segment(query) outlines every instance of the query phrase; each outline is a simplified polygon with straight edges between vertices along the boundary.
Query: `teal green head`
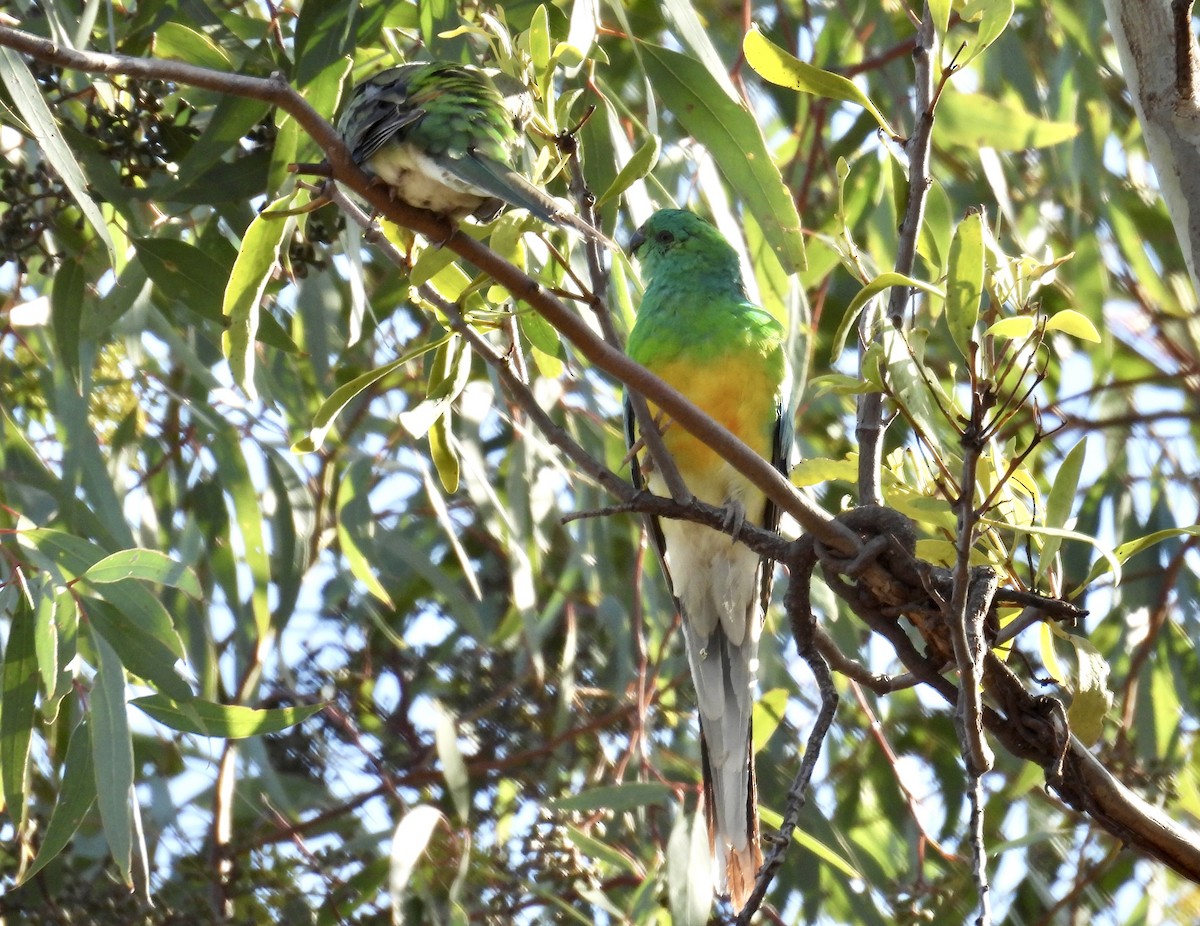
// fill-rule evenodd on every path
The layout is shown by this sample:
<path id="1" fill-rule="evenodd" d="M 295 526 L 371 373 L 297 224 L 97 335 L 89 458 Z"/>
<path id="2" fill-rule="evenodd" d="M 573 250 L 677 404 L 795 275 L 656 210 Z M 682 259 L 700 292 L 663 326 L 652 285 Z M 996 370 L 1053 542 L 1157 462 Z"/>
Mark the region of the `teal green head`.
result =
<path id="1" fill-rule="evenodd" d="M 739 293 L 744 291 L 738 254 L 714 226 L 688 210 L 664 209 L 656 212 L 634 233 L 629 242 L 629 253 L 640 261 L 643 279 L 649 288 L 659 281 L 694 282 L 734 284 Z"/>

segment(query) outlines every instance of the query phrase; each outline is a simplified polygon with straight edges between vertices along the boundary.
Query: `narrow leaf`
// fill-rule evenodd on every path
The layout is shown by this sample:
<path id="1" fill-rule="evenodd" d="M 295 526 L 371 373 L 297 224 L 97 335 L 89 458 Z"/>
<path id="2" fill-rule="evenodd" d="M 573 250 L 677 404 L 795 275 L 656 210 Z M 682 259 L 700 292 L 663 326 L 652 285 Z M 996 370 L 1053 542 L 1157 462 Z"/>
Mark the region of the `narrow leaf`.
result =
<path id="1" fill-rule="evenodd" d="M 264 516 L 258 489 L 251 478 L 239 434 L 229 429 L 221 429 L 210 442 L 210 449 L 218 464 L 217 477 L 233 501 L 234 513 L 242 540 L 244 565 L 248 568 L 251 585 L 250 602 L 258 641 L 266 639 L 270 633 L 271 615 L 268 597 L 271 569 L 264 538 Z"/>
<path id="2" fill-rule="evenodd" d="M 440 823 L 448 823 L 444 815 L 436 808 L 423 803 L 413 808 L 402 817 L 394 833 L 391 845 L 390 860 L 389 893 L 393 909 L 397 914 L 401 911 L 407 888 L 417 864 L 425 852 L 436 827 Z"/>
<path id="3" fill-rule="evenodd" d="M 682 926 L 703 926 L 707 923 L 713 897 L 712 866 L 707 844 L 707 826 L 700 808 L 694 815 L 688 815 L 681 806 L 672 827 L 667 846 L 667 875 L 668 897 L 673 923 Z M 695 850 L 697 833 L 701 834 L 701 851 L 698 856 Z"/>
<path id="4" fill-rule="evenodd" d="M 599 198 L 596 203 L 597 209 L 626 191 L 631 185 L 647 176 L 658 162 L 661 149 L 661 139 L 657 136 L 650 136 L 634 153 L 621 169 L 608 188 Z"/>
<path id="5" fill-rule="evenodd" d="M 353 576 L 363 583 L 367 590 L 390 608 L 394 607 L 390 597 L 376 574 L 376 568 L 372 561 L 375 517 L 371 510 L 368 490 L 369 478 L 369 461 L 361 460 L 351 464 L 339 484 L 336 501 L 337 511 L 337 534 L 341 551 L 345 557 Z"/>
<path id="6" fill-rule="evenodd" d="M 1060 466 L 1048 496 L 1046 506 L 1045 522 L 1048 527 L 1061 528 L 1066 526 L 1075 502 L 1076 494 L 1088 443 L 1083 438 L 1069 452 Z M 1046 574 L 1061 544 L 1061 537 L 1046 537 L 1040 554 L 1037 574 L 1039 578 Z"/>
<path id="7" fill-rule="evenodd" d="M 70 841 L 96 800 L 97 794 L 89 723 L 86 715 L 72 732 L 65 756 L 61 786 L 37 854 L 29 868 L 18 883 L 25 883 L 61 853 Z"/>
<path id="8" fill-rule="evenodd" d="M 423 345 L 384 365 L 359 376 L 335 390 L 323 403 L 315 416 L 308 436 L 296 442 L 291 449 L 300 453 L 313 452 L 319 449 L 337 417 L 351 401 L 365 390 L 407 362 L 445 344 L 453 335 L 447 334 L 442 337 Z"/>
<path id="9" fill-rule="evenodd" d="M 856 323 L 858 316 L 871 298 L 894 286 L 913 287 L 943 298 L 945 294 L 939 287 L 889 270 L 881 274 L 871 281 L 857 294 L 848 307 L 836 332 L 830 362 L 834 362 L 840 357 L 850 333 Z"/>
<path id="10" fill-rule="evenodd" d="M 465 823 L 468 819 L 471 801 L 470 785 L 467 768 L 457 741 L 458 737 L 455 718 L 445 708 L 438 704 L 436 710 L 435 743 L 449 792 L 460 820 Z"/>
<path id="11" fill-rule="evenodd" d="M 13 610 L 3 662 L 3 678 L 0 687 L 0 778 L 9 820 L 20 829 L 26 819 L 25 786 L 35 714 L 35 702 L 38 685 L 38 672 L 35 635 L 36 617 L 26 589 L 18 588 L 16 606 Z"/>
<path id="12" fill-rule="evenodd" d="M 1084 589 L 1100 576 L 1112 569 L 1116 577 L 1113 584 L 1119 584 L 1120 574 L 1119 564 L 1114 570 L 1113 563 L 1123 564 L 1138 553 L 1162 541 L 1183 535 L 1200 536 L 1200 525 L 1162 530 L 1152 533 L 1143 537 L 1134 539 L 1120 545 L 1111 552 L 1111 556 L 1097 561 L 1093 566 L 1087 578 L 1079 585 Z"/>
<path id="13" fill-rule="evenodd" d="M 605 809 L 620 812 L 651 804 L 663 803 L 671 798 L 673 792 L 667 784 L 656 782 L 633 782 L 618 785 L 593 788 L 571 796 L 554 799 L 551 804 L 555 809 L 565 811 L 587 811 Z"/>
<path id="14" fill-rule="evenodd" d="M 1078 135 L 1080 128 L 1076 123 L 1047 120 L 1030 113 L 1018 105 L 1000 101 L 982 94 L 963 94 L 951 93 L 943 95 L 937 111 L 939 143 L 975 149 L 987 146 L 1002 151 L 1019 151 L 1029 148 L 1048 147 L 1071 140 Z"/>
<path id="15" fill-rule="evenodd" d="M 758 221 L 774 255 L 790 274 L 805 268 L 805 260 L 800 218 L 794 200 L 768 150 L 756 117 L 722 88 L 703 65 L 686 55 L 655 45 L 639 45 L 649 79 L 664 102 L 688 132 L 708 150 L 725 179 Z"/>
<path id="16" fill-rule="evenodd" d="M 1108 686 L 1110 668 L 1107 662 L 1091 642 L 1072 633 L 1068 636 L 1075 648 L 1078 667 L 1076 684 L 1068 714 L 1071 730 L 1088 748 L 1098 742 L 1102 734 L 1104 721 L 1113 703 L 1113 695 Z"/>
<path id="17" fill-rule="evenodd" d="M 81 599 L 81 605 L 94 633 L 103 637 L 117 655 L 120 661 L 131 673 L 149 682 L 157 689 L 177 699 L 185 700 L 193 696 L 191 688 L 174 668 L 178 657 L 171 647 L 179 640 L 173 631 L 166 639 L 135 616 L 137 612 L 125 611 L 119 604 L 88 597 Z"/>
<path id="18" fill-rule="evenodd" d="M 971 359 L 970 344 L 979 313 L 984 274 L 984 255 L 982 213 L 977 209 L 971 209 L 957 227 L 950 248 L 947 270 L 946 299 L 946 317 L 952 340 L 964 358 Z"/>
<path id="19" fill-rule="evenodd" d="M 1092 574 L 1099 574 L 1110 569 L 1114 575 L 1114 584 L 1120 584 L 1122 559 L 1118 557 L 1117 552 L 1107 547 L 1094 537 L 1080 532 L 1032 525 L 1021 525 L 985 518 L 979 523 L 1001 530 L 1005 530 L 1045 537 L 1058 537 L 1065 540 L 1072 540 L 1085 543 L 1097 550 L 1108 568 L 1097 571 L 1098 564 L 1092 568 Z M 1090 576 L 1085 585 L 1091 582 L 1094 576 Z"/>
<path id="20" fill-rule="evenodd" d="M 457 491 L 460 479 L 460 462 L 452 446 L 451 415 L 448 407 L 445 412 L 435 420 L 428 432 L 431 458 L 440 481 L 447 494 L 452 494 Z"/>
<path id="21" fill-rule="evenodd" d="M 162 695 L 152 695 L 135 699 L 129 702 L 163 725 L 182 732 L 198 735 L 236 739 L 279 732 L 305 720 L 322 710 L 325 703 L 283 708 L 259 709 L 241 706 L 220 704 L 198 698 L 179 702 Z"/>
<path id="22" fill-rule="evenodd" d="M 754 705 L 752 717 L 753 740 L 752 751 L 756 754 L 761 751 L 774 733 L 784 717 L 789 698 L 788 689 L 776 688 L 761 695 Z"/>
<path id="23" fill-rule="evenodd" d="M 299 191 L 295 190 L 269 205 L 252 220 L 245 233 L 224 292 L 222 313 L 229 323 L 221 341 L 235 381 L 252 399 L 256 394 L 253 379 L 255 341 L 258 334 L 261 301 L 279 260 L 281 245 L 293 224 L 289 219 L 276 214 L 289 208 Z"/>
<path id="24" fill-rule="evenodd" d="M 88 182 L 81 169 L 79 159 L 66 143 L 58 129 L 52 112 L 41 95 L 27 64 L 16 52 L 0 46 L 0 80 L 5 86 L 15 106 L 45 154 L 48 162 L 63 181 L 72 197 L 106 249 L 110 265 L 116 262 L 115 248 L 102 213 L 96 203 L 87 192 Z"/>
<path id="25" fill-rule="evenodd" d="M 803 830 L 800 826 L 793 830 L 793 840 L 799 845 L 807 849 L 846 877 L 858 881 L 864 880 L 865 874 L 832 847 Z M 782 823 L 782 815 L 768 808 L 760 807 L 760 813 L 763 823 L 777 829 Z"/>
<path id="26" fill-rule="evenodd" d="M 144 549 L 133 549 L 118 552 L 105 557 L 87 569 L 80 577 L 93 583 L 102 584 L 114 583 L 126 579 L 139 579 L 177 588 L 197 600 L 204 595 L 198 579 L 191 569 L 156 550 Z"/>
<path id="27" fill-rule="evenodd" d="M 92 747 L 94 773 L 103 830 L 111 852 L 126 885 L 131 886 L 132 820 L 130 804 L 134 772 L 132 742 L 126 704 L 124 670 L 116 653 L 99 633 L 92 633 L 92 640 L 98 654 L 98 668 L 91 694 L 90 713 L 93 736 Z"/>
<path id="28" fill-rule="evenodd" d="M 577 827 L 568 824 L 566 828 L 566 837 L 590 859 L 606 862 L 615 868 L 629 872 L 639 876 L 643 875 L 644 871 L 637 861 L 619 849 L 587 834 Z"/>
<path id="29" fill-rule="evenodd" d="M 80 260 L 64 260 L 56 272 L 52 283 L 50 305 L 52 329 L 57 352 L 78 390 L 80 381 L 79 350 L 81 324 L 85 291 L 84 273 Z"/>
<path id="30" fill-rule="evenodd" d="M 865 108 L 889 137 L 898 135 L 884 116 L 862 90 L 849 79 L 801 61 L 765 37 L 756 26 L 752 26 L 743 40 L 743 49 L 748 64 L 762 77 L 769 82 L 795 90 L 835 100 L 855 103 Z"/>

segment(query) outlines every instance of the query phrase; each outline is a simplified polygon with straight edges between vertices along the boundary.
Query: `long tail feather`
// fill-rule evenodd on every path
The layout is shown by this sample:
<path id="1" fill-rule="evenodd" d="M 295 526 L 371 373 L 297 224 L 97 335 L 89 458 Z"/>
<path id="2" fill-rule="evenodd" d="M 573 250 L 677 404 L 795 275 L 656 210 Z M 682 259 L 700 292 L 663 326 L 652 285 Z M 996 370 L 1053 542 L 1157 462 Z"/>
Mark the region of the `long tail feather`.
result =
<path id="1" fill-rule="evenodd" d="M 573 213 L 563 210 L 557 201 L 507 166 L 478 153 L 467 156 L 453 159 L 453 170 L 461 179 L 477 188 L 514 206 L 526 209 L 541 220 L 577 231 L 588 239 L 597 241 L 614 250 L 619 250 L 619 246 L 599 230 Z"/>
<path id="2" fill-rule="evenodd" d="M 756 633 L 749 634 L 736 646 L 715 615 L 688 614 L 683 622 L 688 655 L 699 706 L 703 764 L 702 768 L 710 839 L 720 893 L 728 893 L 736 910 L 741 908 L 751 893 L 762 860 L 752 739 L 753 687 L 756 673 L 758 640 Z M 712 627 L 706 636 L 696 627 Z"/>

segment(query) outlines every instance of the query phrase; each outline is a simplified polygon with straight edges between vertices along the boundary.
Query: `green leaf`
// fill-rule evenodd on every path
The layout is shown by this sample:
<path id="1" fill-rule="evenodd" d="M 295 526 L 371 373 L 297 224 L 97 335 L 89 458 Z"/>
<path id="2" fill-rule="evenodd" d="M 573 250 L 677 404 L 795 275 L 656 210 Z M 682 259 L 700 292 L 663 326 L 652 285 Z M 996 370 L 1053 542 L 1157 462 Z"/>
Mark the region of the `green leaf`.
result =
<path id="1" fill-rule="evenodd" d="M 66 260 L 58 267 L 52 284 L 50 306 L 52 328 L 57 353 L 78 389 L 80 384 L 79 353 L 80 334 L 85 292 L 84 268 L 79 260 Z"/>
<path id="2" fill-rule="evenodd" d="M 830 99 L 855 103 L 865 108 L 889 137 L 897 137 L 897 133 L 867 95 L 852 80 L 801 61 L 766 38 L 758 29 L 756 25 L 752 26 L 743 39 L 743 50 L 748 64 L 764 79 L 780 86 Z"/>
<path id="3" fill-rule="evenodd" d="M 983 289 L 984 259 L 982 213 L 973 208 L 959 224 L 951 243 L 947 271 L 946 298 L 946 317 L 952 340 L 964 358 L 971 360 L 970 346 L 975 325 L 979 315 L 980 297 Z"/>
<path id="4" fill-rule="evenodd" d="M 598 209 L 611 200 L 619 196 L 633 184 L 647 176 L 654 168 L 658 161 L 661 149 L 661 139 L 653 134 L 637 149 L 618 173 L 608 188 L 597 200 L 596 207 Z"/>
<path id="5" fill-rule="evenodd" d="M 468 342 L 458 338 L 446 340 L 439 348 L 430 366 L 426 398 L 413 408 L 400 414 L 399 421 L 414 438 L 424 436 L 462 391 L 469 379 L 473 353 Z"/>
<path id="6" fill-rule="evenodd" d="M 807 391 L 813 398 L 828 394 L 841 395 L 856 395 L 879 391 L 878 384 L 871 383 L 857 376 L 846 374 L 828 374 L 808 379 Z"/>
<path id="7" fill-rule="evenodd" d="M 789 696 L 787 689 L 776 688 L 762 694 L 754 704 L 752 718 L 753 740 L 752 751 L 755 755 L 763 749 L 784 718 Z"/>
<path id="8" fill-rule="evenodd" d="M 979 25 L 975 35 L 967 42 L 967 47 L 959 58 L 958 64 L 963 67 L 980 54 L 996 40 L 1004 31 L 1014 12 L 1014 0 L 968 0 L 961 9 L 960 16 L 964 22 L 978 22 Z"/>
<path id="9" fill-rule="evenodd" d="M 252 400 L 256 395 L 253 379 L 255 342 L 258 334 L 261 301 L 279 260 L 281 247 L 293 224 L 290 218 L 275 213 L 288 209 L 300 191 L 294 190 L 283 197 L 273 202 L 255 217 L 246 230 L 223 295 L 222 314 L 229 322 L 221 342 L 235 381 Z"/>
<path id="10" fill-rule="evenodd" d="M 202 175 L 227 156 L 232 156 L 240 146 L 244 137 L 270 112 L 270 104 L 264 101 L 227 94 L 221 96 L 215 108 L 209 111 L 209 116 L 202 133 L 180 162 L 176 174 L 177 179 L 170 189 L 161 192 L 160 197 L 165 200 L 181 195 L 192 184 L 209 180 Z M 211 192 L 205 199 L 212 199 Z"/>
<path id="11" fill-rule="evenodd" d="M 1033 334 L 1037 326 L 1037 318 L 1033 316 L 1016 316 L 1001 319 L 988 327 L 984 333 L 985 336 L 999 337 L 1016 340 L 1023 340 Z"/>
<path id="12" fill-rule="evenodd" d="M 526 310 L 516 313 L 521 330 L 535 348 L 550 356 L 555 356 L 560 350 L 560 337 L 558 331 L 536 311 L 530 310 Z"/>
<path id="13" fill-rule="evenodd" d="M 741 102 L 730 97 L 703 65 L 688 56 L 656 45 L 640 44 L 639 48 L 651 83 L 663 101 L 689 133 L 708 150 L 726 180 L 761 226 L 775 256 L 790 274 L 804 269 L 805 261 L 800 219 L 793 199 L 768 151 L 756 118 Z"/>
<path id="14" fill-rule="evenodd" d="M 58 627 L 55 619 L 56 597 L 48 587 L 38 596 L 34 614 L 34 631 L 36 659 L 42 687 L 47 699 L 52 699 L 56 690 L 59 672 Z M 0 697 L 0 713 L 3 709 L 3 699 Z"/>
<path id="15" fill-rule="evenodd" d="M 52 113 L 42 96 L 27 64 L 17 53 L 6 47 L 0 47 L 0 83 L 4 84 L 13 103 L 46 156 L 46 160 L 62 180 L 88 223 L 92 226 L 107 252 L 109 265 L 116 263 L 115 248 L 100 208 L 87 192 L 88 182 L 80 166 L 79 159 L 62 138 Z"/>
<path id="16" fill-rule="evenodd" d="M 936 34 L 939 38 L 944 37 L 948 27 L 949 19 L 952 6 L 952 0 L 928 0 L 928 5 L 932 18 Z"/>
<path id="17" fill-rule="evenodd" d="M 623 784 L 593 788 L 568 797 L 556 798 L 550 802 L 550 806 L 557 810 L 570 812 L 589 811 L 603 809 L 621 812 L 650 804 L 661 804 L 672 798 L 674 792 L 668 785 L 658 782 L 632 782 Z"/>
<path id="18" fill-rule="evenodd" d="M 937 110 L 938 139 L 942 145 L 951 144 L 970 149 L 989 147 L 1002 151 L 1018 151 L 1030 148 L 1049 147 L 1075 138 L 1080 128 L 1075 123 L 1046 120 L 1027 112 L 1018 105 L 1002 102 L 982 94 L 961 94 L 951 93 L 943 95 Z"/>
<path id="19" fill-rule="evenodd" d="M 1094 324 L 1087 317 L 1075 310 L 1065 309 L 1050 317 L 1046 323 L 1045 328 L 1047 332 L 1058 330 L 1083 340 L 1098 343 L 1102 340 Z"/>
<path id="20" fill-rule="evenodd" d="M 361 581 L 370 593 L 386 604 L 390 608 L 394 608 L 393 602 L 376 574 L 376 570 L 368 555 L 373 544 L 375 518 L 370 508 L 369 492 L 370 466 L 368 460 L 355 460 L 348 468 L 339 485 L 336 499 L 337 513 L 337 534 L 341 551 L 349 566 L 353 576 Z"/>
<path id="21" fill-rule="evenodd" d="M 134 699 L 130 702 L 156 721 L 172 729 L 191 734 L 232 739 L 276 733 L 302 722 L 325 708 L 325 703 L 282 708 L 258 709 L 242 706 L 218 704 L 198 697 L 180 703 L 163 695 L 152 695 Z"/>
<path id="22" fill-rule="evenodd" d="M 328 67 L 354 52 L 356 20 L 361 16 L 359 0 L 306 0 L 300 8 L 295 35 L 296 85 L 307 86 Z"/>
<path id="23" fill-rule="evenodd" d="M 534 13 L 528 32 L 528 44 L 530 57 L 536 72 L 541 75 L 550 66 L 551 50 L 548 13 L 544 4 L 539 4 Z"/>
<path id="24" fill-rule="evenodd" d="M 98 655 L 98 669 L 91 692 L 90 711 L 92 730 L 92 753 L 95 782 L 103 830 L 111 852 L 126 885 L 131 886 L 132 818 L 130 802 L 134 774 L 132 741 L 126 705 L 124 670 L 116 653 L 99 633 L 92 632 L 92 640 Z"/>
<path id="25" fill-rule="evenodd" d="M 833 848 L 797 826 L 793 831 L 793 841 L 805 848 L 848 878 L 858 881 L 866 880 L 864 874 L 842 855 Z M 760 807 L 760 815 L 764 824 L 778 829 L 782 824 L 782 815 L 766 807 Z"/>
<path id="26" fill-rule="evenodd" d="M 462 60 L 462 55 L 468 49 L 467 36 L 463 34 L 455 34 L 462 21 L 458 12 L 458 4 L 452 0 L 422 0 L 418 4 L 420 30 L 422 41 L 434 59 L 453 61 Z"/>
<path id="27" fill-rule="evenodd" d="M 444 413 L 437 418 L 427 432 L 431 458 L 440 481 L 447 494 L 452 494 L 457 491 L 460 479 L 460 465 L 458 457 L 453 448 L 450 410 L 448 406 Z"/>
<path id="28" fill-rule="evenodd" d="M 644 875 L 644 871 L 637 861 L 618 849 L 587 834 L 577 827 L 568 824 L 566 828 L 567 838 L 589 859 L 602 861 L 619 870 L 627 871 L 638 876 Z"/>
<path id="29" fill-rule="evenodd" d="M 199 581 L 191 569 L 159 551 L 147 549 L 132 549 L 118 552 L 105 557 L 86 569 L 79 577 L 95 584 L 109 584 L 126 579 L 139 579 L 177 588 L 195 599 L 203 598 L 203 592 Z"/>
<path id="30" fill-rule="evenodd" d="M 23 829 L 27 814 L 25 788 L 33 729 L 35 724 L 35 703 L 39 678 L 36 649 L 36 614 L 22 581 L 16 595 L 16 605 L 12 613 L 3 661 L 3 678 L 0 684 L 0 780 L 9 820 L 19 831 Z"/>
<path id="31" fill-rule="evenodd" d="M 1088 443 L 1086 438 L 1081 440 L 1070 450 L 1060 466 L 1048 496 L 1046 504 L 1045 522 L 1047 526 L 1057 528 L 1065 527 L 1075 503 L 1076 494 Z M 1037 579 L 1045 576 L 1055 557 L 1061 544 L 1061 537 L 1047 537 L 1040 552 L 1037 573 Z"/>
<path id="32" fill-rule="evenodd" d="M 169 20 L 157 26 L 154 33 L 154 52 L 157 57 L 181 61 L 192 65 L 220 71 L 236 71 L 236 66 L 233 60 L 224 49 L 205 34 L 195 30 L 180 22 Z"/>
<path id="33" fill-rule="evenodd" d="M 1115 550 L 1111 550 L 1098 540 L 1090 535 L 1070 530 L 1032 525 L 1021 525 L 985 518 L 979 523 L 1003 531 L 1007 530 L 1036 536 L 1053 537 L 1082 542 L 1091 546 L 1099 553 L 1108 569 L 1099 569 L 1101 573 L 1110 569 L 1114 574 L 1114 583 L 1119 585 L 1121 577 L 1121 563 L 1125 561 L 1119 555 L 1120 547 Z M 1089 577 L 1080 587 L 1084 587 L 1091 582 L 1093 577 Z M 1091 571 L 1096 574 L 1100 563 L 1096 564 Z"/>
<path id="34" fill-rule="evenodd" d="M 338 415 L 362 392 L 408 362 L 447 343 L 453 335 L 448 333 L 443 336 L 410 351 L 393 361 L 359 376 L 335 390 L 322 404 L 315 416 L 308 436 L 296 442 L 292 449 L 299 453 L 313 452 L 320 448 Z"/>
<path id="35" fill-rule="evenodd" d="M 853 299 L 847 309 L 835 334 L 831 356 L 831 364 L 840 357 L 850 333 L 863 309 L 870 300 L 878 294 L 895 286 L 900 286 L 916 288 L 943 298 L 945 294 L 939 287 L 889 270 L 881 274 L 869 282 Z"/>
<path id="36" fill-rule="evenodd" d="M 153 284 L 163 295 L 223 329 L 229 323 L 222 310 L 225 284 L 231 271 L 199 248 L 182 241 L 164 238 L 141 238 L 133 240 L 139 260 Z M 260 313 L 258 335 L 265 344 L 293 353 L 299 352 L 295 344 L 270 313 Z"/>
<path id="37" fill-rule="evenodd" d="M 1165 540 L 1184 535 L 1200 537 L 1200 526 L 1189 526 L 1158 531 L 1122 544 L 1111 551 L 1111 556 L 1097 561 L 1092 567 L 1086 579 L 1078 587 L 1085 588 L 1111 569 L 1115 574 L 1114 584 L 1119 584 L 1120 578 L 1119 565 L 1114 568 L 1114 564 L 1124 564 L 1135 555 L 1152 546 Z"/>
<path id="38" fill-rule="evenodd" d="M 843 459 L 839 460 L 824 458 L 811 458 L 799 461 L 793 468 L 790 474 L 792 484 L 801 487 L 816 485 L 835 480 L 841 480 L 853 483 L 858 479 L 858 467 L 855 461 Z"/>
<path id="39" fill-rule="evenodd" d="M 271 632 L 271 615 L 268 597 L 268 589 L 271 579 L 271 569 L 264 538 L 264 518 L 258 490 L 251 478 L 239 433 L 223 428 L 216 433 L 210 441 L 209 448 L 218 463 L 218 477 L 233 501 L 234 512 L 242 542 L 242 564 L 248 569 L 251 586 L 250 603 L 257 641 L 266 640 Z"/>
<path id="40" fill-rule="evenodd" d="M 94 588 L 97 594 L 119 610 L 143 632 L 154 637 L 177 659 L 185 658 L 185 649 L 164 606 L 146 587 L 131 579 L 121 579 L 106 574 L 105 579 Z M 39 528 L 20 532 L 20 537 L 66 573 L 65 579 L 82 578 L 94 566 L 108 556 L 103 548 L 87 540 L 61 531 Z"/>
<path id="41" fill-rule="evenodd" d="M 103 637 L 131 673 L 153 684 L 155 688 L 181 701 L 193 696 L 189 685 L 174 669 L 178 658 L 171 648 L 172 642 L 178 642 L 178 637 L 173 634 L 170 641 L 126 612 L 120 605 L 118 595 L 115 603 L 87 598 L 81 600 L 80 606 L 94 633 Z"/>
<path id="42" fill-rule="evenodd" d="M 68 844 L 95 803 L 97 795 L 90 726 L 86 715 L 72 732 L 65 756 L 60 790 L 36 856 L 18 883 L 26 883 L 62 852 Z"/>
<path id="43" fill-rule="evenodd" d="M 1064 633 L 1074 647 L 1078 665 L 1076 681 L 1068 714 L 1071 731 L 1084 745 L 1090 747 L 1099 741 L 1103 731 L 1103 723 L 1113 703 L 1113 696 L 1108 687 L 1109 667 L 1107 662 L 1091 642 L 1077 635 Z M 1058 630 L 1056 625 L 1051 624 L 1052 629 Z"/>

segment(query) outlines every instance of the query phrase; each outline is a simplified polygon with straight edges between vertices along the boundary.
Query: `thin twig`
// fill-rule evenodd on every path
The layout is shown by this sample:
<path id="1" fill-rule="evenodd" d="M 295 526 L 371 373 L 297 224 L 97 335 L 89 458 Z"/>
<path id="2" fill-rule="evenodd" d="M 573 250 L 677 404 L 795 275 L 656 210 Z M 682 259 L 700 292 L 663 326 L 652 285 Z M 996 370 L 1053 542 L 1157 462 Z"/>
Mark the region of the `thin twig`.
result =
<path id="1" fill-rule="evenodd" d="M 816 557 L 812 538 L 806 536 L 795 542 L 786 560 L 791 578 L 784 600 L 784 604 L 798 652 L 813 673 L 821 696 L 821 704 L 809 735 L 800 767 L 787 793 L 780 830 L 769 841 L 771 846 L 756 879 L 755 887 L 737 919 L 738 926 L 748 926 L 751 918 L 761 906 L 766 893 L 784 859 L 805 802 L 805 796 L 824 741 L 835 715 L 838 697 L 831 672 L 815 643 L 814 634 L 816 623 L 811 604 L 811 580 Z"/>
<path id="2" fill-rule="evenodd" d="M 905 276 L 911 276 L 930 183 L 928 169 L 935 104 L 933 77 L 934 60 L 938 45 L 931 12 L 927 2 L 913 48 L 916 117 L 914 130 L 905 144 L 909 165 L 907 203 L 900 225 L 894 270 Z M 883 409 L 883 395 L 872 392 L 859 397 L 855 435 L 859 446 L 859 502 L 863 505 L 882 505 Z M 904 309 L 909 290 L 904 286 L 891 288 L 887 317 L 894 328 L 902 329 Z M 860 329 L 860 338 L 864 347 L 880 336 L 881 331 L 874 323 L 878 313 L 877 308 L 864 312 L 861 325 L 875 327 L 875 331 Z"/>

